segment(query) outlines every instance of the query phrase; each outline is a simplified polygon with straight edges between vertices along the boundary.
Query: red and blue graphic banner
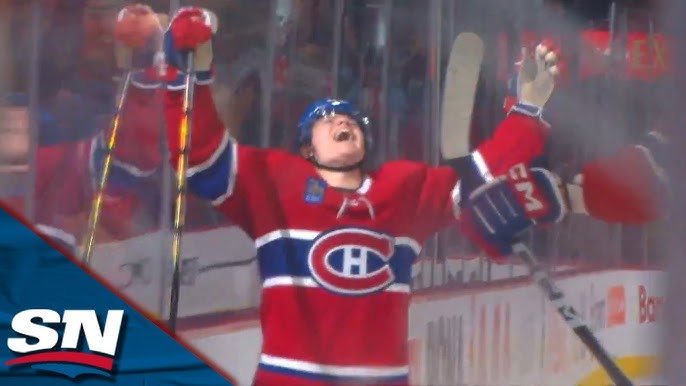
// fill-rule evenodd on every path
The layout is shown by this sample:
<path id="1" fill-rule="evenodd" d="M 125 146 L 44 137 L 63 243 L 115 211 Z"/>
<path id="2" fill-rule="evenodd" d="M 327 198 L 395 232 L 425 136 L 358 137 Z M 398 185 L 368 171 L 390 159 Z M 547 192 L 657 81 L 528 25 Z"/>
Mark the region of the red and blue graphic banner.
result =
<path id="1" fill-rule="evenodd" d="M 0 336 L 0 384 L 16 386 L 108 385 L 147 386 L 232 386 L 232 382 L 220 374 L 157 325 L 136 310 L 7 211 L 0 208 Z"/>

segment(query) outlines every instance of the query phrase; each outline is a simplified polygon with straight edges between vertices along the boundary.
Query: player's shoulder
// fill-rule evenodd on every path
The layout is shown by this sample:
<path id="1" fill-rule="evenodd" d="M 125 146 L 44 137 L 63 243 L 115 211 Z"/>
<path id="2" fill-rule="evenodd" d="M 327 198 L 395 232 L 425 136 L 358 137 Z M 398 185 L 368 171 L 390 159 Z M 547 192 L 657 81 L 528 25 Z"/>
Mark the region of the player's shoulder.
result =
<path id="1" fill-rule="evenodd" d="M 276 148 L 259 148 L 255 147 L 238 145 L 239 152 L 242 153 L 240 157 L 254 168 L 259 168 L 271 173 L 282 174 L 286 171 L 307 170 L 312 169 L 312 164 L 300 156 L 284 149 Z"/>

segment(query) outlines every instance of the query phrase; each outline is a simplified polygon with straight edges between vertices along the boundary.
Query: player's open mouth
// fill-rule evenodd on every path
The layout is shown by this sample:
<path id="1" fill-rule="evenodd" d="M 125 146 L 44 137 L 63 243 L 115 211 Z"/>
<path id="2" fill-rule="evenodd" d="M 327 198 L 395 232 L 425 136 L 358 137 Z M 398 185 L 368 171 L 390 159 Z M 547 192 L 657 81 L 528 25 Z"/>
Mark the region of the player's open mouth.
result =
<path id="1" fill-rule="evenodd" d="M 353 138 L 352 132 L 351 132 L 347 130 L 343 130 L 336 132 L 334 135 L 334 140 L 338 142 L 342 142 L 350 140 L 354 139 Z"/>

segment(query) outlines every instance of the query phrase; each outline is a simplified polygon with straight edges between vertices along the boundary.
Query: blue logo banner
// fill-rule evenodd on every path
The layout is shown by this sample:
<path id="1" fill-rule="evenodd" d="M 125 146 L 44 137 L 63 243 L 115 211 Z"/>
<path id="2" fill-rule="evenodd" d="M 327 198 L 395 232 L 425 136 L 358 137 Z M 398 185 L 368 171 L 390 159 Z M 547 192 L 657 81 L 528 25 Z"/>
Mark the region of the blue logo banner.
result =
<path id="1" fill-rule="evenodd" d="M 151 321 L 133 308 L 76 264 L 63 255 L 4 209 L 0 210 L 0 384 L 16 386 L 90 385 L 165 386 L 229 386 L 233 384 Z"/>

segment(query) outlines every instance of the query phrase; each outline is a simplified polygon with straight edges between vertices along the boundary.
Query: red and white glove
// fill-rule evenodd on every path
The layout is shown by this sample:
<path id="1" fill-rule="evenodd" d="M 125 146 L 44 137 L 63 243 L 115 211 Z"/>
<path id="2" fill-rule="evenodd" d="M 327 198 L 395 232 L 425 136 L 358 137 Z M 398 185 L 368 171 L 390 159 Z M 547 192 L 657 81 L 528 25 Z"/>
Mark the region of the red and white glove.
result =
<path id="1" fill-rule="evenodd" d="M 203 8 L 193 7 L 183 7 L 172 17 L 169 28 L 164 37 L 164 52 L 169 71 L 167 79 L 169 89 L 182 89 L 185 85 L 183 74 L 187 71 L 188 63 L 187 59 L 190 52 L 194 53 L 193 71 L 195 75 L 196 84 L 207 84 L 212 82 L 212 71 L 213 53 L 212 42 L 218 28 L 218 21 L 216 16 L 213 12 Z"/>
<path id="2" fill-rule="evenodd" d="M 165 14 L 156 14 L 148 5 L 135 4 L 123 8 L 118 14 L 114 32 L 115 40 L 115 49 L 117 65 L 121 70 L 134 72 L 134 84 L 143 88 L 151 88 L 159 86 L 163 66 L 162 41 L 164 29 L 168 18 Z"/>

